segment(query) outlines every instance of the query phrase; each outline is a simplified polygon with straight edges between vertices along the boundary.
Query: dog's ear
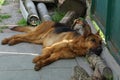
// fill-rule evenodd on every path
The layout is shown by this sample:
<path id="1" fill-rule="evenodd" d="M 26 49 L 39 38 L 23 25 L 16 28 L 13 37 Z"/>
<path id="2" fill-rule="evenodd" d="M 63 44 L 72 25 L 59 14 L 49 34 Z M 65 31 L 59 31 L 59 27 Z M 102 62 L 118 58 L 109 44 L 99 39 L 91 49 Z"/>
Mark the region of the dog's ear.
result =
<path id="1" fill-rule="evenodd" d="M 99 35 L 100 37 L 100 31 L 99 29 L 96 33 L 96 35 Z"/>
<path id="2" fill-rule="evenodd" d="M 74 22 L 74 23 L 83 25 L 83 21 L 79 19 L 75 19 Z"/>
<path id="3" fill-rule="evenodd" d="M 87 24 L 86 23 L 83 27 L 84 32 L 83 35 L 85 38 L 91 34 L 92 32 L 90 26 Z"/>
<path id="4" fill-rule="evenodd" d="M 83 21 L 79 19 L 75 19 L 73 22 L 73 23 L 71 27 L 73 29 L 76 24 L 78 24 L 83 25 Z"/>

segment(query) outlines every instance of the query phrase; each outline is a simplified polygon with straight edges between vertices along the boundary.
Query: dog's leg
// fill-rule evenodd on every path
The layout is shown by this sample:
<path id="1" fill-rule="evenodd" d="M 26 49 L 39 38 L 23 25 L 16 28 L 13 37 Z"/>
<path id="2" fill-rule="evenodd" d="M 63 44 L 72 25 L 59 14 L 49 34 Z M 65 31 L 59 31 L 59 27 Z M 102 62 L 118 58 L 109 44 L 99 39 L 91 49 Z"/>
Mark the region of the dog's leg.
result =
<path id="1" fill-rule="evenodd" d="M 4 45 L 5 44 L 11 44 L 15 43 L 15 39 L 20 39 L 21 36 L 23 36 L 23 34 L 17 34 L 19 35 L 15 35 L 11 37 L 3 39 L 1 43 Z"/>
<path id="2" fill-rule="evenodd" d="M 11 30 L 16 31 L 22 32 L 26 32 L 26 33 L 30 32 L 35 29 L 35 27 L 27 26 L 21 27 L 23 26 L 16 26 L 12 28 L 11 29 Z"/>
<path id="3" fill-rule="evenodd" d="M 74 58 L 75 56 L 76 55 L 72 54 L 73 53 L 68 50 L 70 49 L 66 47 L 68 47 L 68 43 L 72 41 L 62 41 L 57 43 L 56 43 L 49 47 L 44 48 L 42 55 L 37 57 L 33 59 L 33 63 L 34 61 L 36 63 L 35 68 L 36 71 L 40 70 L 42 67 L 47 65 L 53 62 L 62 58 L 66 58 L 64 59 L 69 58 Z"/>
<path id="4" fill-rule="evenodd" d="M 75 57 L 75 55 L 70 52 L 66 53 L 68 52 L 62 51 L 60 52 L 52 53 L 48 58 L 37 61 L 37 63 L 35 65 L 34 69 L 37 71 L 41 69 L 41 68 L 54 62 L 60 59 L 70 59 Z M 63 52 L 65 53 L 62 53 Z"/>
<path id="5" fill-rule="evenodd" d="M 50 47 L 47 47 L 42 50 L 42 54 L 38 56 L 37 56 L 33 59 L 33 63 L 36 63 L 40 61 L 41 60 L 43 60 L 49 57 L 51 56 L 49 55 L 51 55 L 53 51 L 51 50 L 54 50 Z"/>
<path id="6" fill-rule="evenodd" d="M 51 57 L 46 58 L 48 59 L 38 61 L 35 65 L 34 69 L 37 71 L 41 69 L 42 67 L 52 63 L 53 62 L 54 62 L 59 59 L 60 59 L 60 53 L 54 53 L 49 56 Z"/>
<path id="7" fill-rule="evenodd" d="M 21 42 L 28 42 L 38 44 L 42 43 L 39 38 L 38 40 L 36 36 L 33 32 L 33 35 L 32 33 L 28 33 L 26 34 L 20 34 L 12 36 L 13 37 L 3 39 L 2 42 L 3 46 L 5 44 L 14 45 Z"/>
<path id="8" fill-rule="evenodd" d="M 65 41 L 58 42 L 49 47 L 45 47 L 42 51 L 42 55 L 38 56 L 33 59 L 33 63 L 37 63 L 37 61 L 48 58 L 50 55 L 51 54 L 54 52 L 61 50 L 62 50 L 63 47 L 64 49 L 65 45 L 66 47 L 69 41 L 65 40 L 67 41 L 63 40 Z"/>
<path id="9" fill-rule="evenodd" d="M 64 41 L 66 40 L 59 42 L 58 42 L 49 47 L 47 47 L 43 48 L 42 53 L 42 55 L 38 56 L 33 59 L 33 63 L 37 63 L 37 61 L 48 58 L 50 55 L 50 53 L 51 55 L 53 51 L 57 51 L 62 49 L 63 47 L 67 46 L 67 45 L 69 41 Z"/>

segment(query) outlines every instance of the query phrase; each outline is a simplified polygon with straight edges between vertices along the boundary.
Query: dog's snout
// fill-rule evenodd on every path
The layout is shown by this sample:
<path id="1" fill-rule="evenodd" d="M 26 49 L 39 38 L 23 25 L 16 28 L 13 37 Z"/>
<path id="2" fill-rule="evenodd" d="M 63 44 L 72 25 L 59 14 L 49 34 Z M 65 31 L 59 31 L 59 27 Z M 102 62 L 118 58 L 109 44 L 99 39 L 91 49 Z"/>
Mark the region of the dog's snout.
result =
<path id="1" fill-rule="evenodd" d="M 95 53 L 96 55 L 100 56 L 100 53 L 101 55 L 103 48 L 102 50 L 102 46 L 100 46 L 98 47 L 93 49 L 93 48 L 89 50 Z"/>
<path id="2" fill-rule="evenodd" d="M 102 51 L 102 47 L 100 45 L 97 49 L 98 51 Z"/>
<path id="3" fill-rule="evenodd" d="M 103 48 L 102 50 L 102 46 L 100 46 L 96 49 L 95 54 L 99 56 L 102 52 Z"/>

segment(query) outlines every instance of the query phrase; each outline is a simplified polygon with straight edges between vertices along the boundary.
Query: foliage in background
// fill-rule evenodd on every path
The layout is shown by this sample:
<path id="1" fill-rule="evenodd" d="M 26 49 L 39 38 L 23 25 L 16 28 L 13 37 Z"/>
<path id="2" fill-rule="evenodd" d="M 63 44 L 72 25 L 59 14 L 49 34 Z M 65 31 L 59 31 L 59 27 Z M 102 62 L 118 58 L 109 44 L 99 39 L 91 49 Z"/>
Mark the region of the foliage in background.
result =
<path id="1" fill-rule="evenodd" d="M 17 22 L 17 25 L 22 26 L 26 26 L 27 24 L 26 20 L 23 18 Z"/>
<path id="2" fill-rule="evenodd" d="M 52 20 L 56 22 L 59 22 L 64 16 L 66 14 L 57 10 L 55 10 L 54 14 L 52 16 Z M 27 24 L 26 20 L 23 18 L 17 22 L 17 25 L 22 26 L 26 26 Z M 17 11 L 20 12 L 20 10 Z"/>
<path id="3" fill-rule="evenodd" d="M 52 16 L 52 20 L 56 22 L 58 22 L 64 17 L 65 13 L 63 12 L 58 11 L 60 10 L 55 10 L 54 14 Z"/>
<path id="4" fill-rule="evenodd" d="M 2 22 L 2 20 L 7 19 L 11 17 L 11 15 L 7 14 L 1 14 L 0 17 L 0 22 Z"/>
<path id="5" fill-rule="evenodd" d="M 0 0 L 0 5 L 2 5 L 3 4 L 5 0 Z"/>
<path id="6" fill-rule="evenodd" d="M 19 8 L 17 12 L 20 13 L 21 13 L 21 10 Z"/>
<path id="7" fill-rule="evenodd" d="M 105 36 L 99 27 L 96 23 L 95 21 L 92 21 L 94 26 L 96 30 L 100 30 L 100 35 L 102 38 L 105 44 Z"/>
<path id="8" fill-rule="evenodd" d="M 2 33 L 4 29 L 7 29 L 9 27 L 7 26 L 0 26 L 0 33 Z"/>
<path id="9" fill-rule="evenodd" d="M 6 0 L 1 0 L 4 2 L 0 5 L 6 5 L 10 3 Z"/>

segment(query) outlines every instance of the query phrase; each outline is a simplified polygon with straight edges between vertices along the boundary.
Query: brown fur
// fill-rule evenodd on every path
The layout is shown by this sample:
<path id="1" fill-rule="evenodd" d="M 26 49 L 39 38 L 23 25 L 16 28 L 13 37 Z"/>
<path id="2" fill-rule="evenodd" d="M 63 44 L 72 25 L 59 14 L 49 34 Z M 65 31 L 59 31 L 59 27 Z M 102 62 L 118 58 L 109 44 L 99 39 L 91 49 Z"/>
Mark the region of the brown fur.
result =
<path id="1" fill-rule="evenodd" d="M 35 63 L 35 70 L 40 70 L 42 67 L 47 65 L 55 61 L 60 59 L 71 58 L 75 58 L 77 56 L 83 56 L 91 49 L 95 49 L 101 46 L 101 39 L 98 33 L 95 34 L 91 33 L 91 30 L 88 24 L 85 24 L 84 27 L 84 34 L 82 35 L 76 34 L 76 33 L 72 31 L 64 32 L 58 34 L 54 32 L 55 29 L 54 24 L 55 26 L 55 22 L 49 21 L 48 21 L 41 23 L 41 24 L 33 29 L 32 27 L 32 29 L 28 27 L 22 27 L 20 28 L 16 27 L 11 30 L 23 31 L 21 32 L 28 32 L 24 34 L 21 34 L 15 35 L 9 38 L 5 38 L 2 42 L 2 44 L 6 44 L 13 45 L 22 42 L 28 42 L 37 44 L 41 44 L 43 45 L 42 54 L 38 56 L 33 59 L 33 63 Z M 92 40 L 94 39 L 95 41 Z"/>

